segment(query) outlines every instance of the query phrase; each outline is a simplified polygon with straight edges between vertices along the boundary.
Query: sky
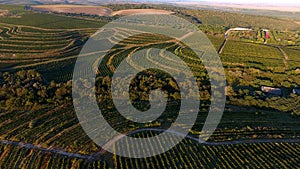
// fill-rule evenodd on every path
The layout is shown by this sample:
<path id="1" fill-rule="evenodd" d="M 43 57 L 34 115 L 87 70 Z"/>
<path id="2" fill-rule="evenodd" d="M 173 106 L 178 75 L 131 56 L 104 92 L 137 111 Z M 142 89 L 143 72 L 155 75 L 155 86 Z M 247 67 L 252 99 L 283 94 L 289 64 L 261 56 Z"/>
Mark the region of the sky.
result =
<path id="1" fill-rule="evenodd" d="M 273 5 L 279 4 L 286 5 L 284 4 L 288 5 L 295 4 L 300 4 L 300 1 L 298 0 L 204 0 L 202 1 L 211 2 L 215 2 L 236 3 L 256 3 L 271 4 L 275 4 Z M 201 0 L 199 0 L 200 3 Z M 193 0 L 196 1 L 198 0 Z"/>

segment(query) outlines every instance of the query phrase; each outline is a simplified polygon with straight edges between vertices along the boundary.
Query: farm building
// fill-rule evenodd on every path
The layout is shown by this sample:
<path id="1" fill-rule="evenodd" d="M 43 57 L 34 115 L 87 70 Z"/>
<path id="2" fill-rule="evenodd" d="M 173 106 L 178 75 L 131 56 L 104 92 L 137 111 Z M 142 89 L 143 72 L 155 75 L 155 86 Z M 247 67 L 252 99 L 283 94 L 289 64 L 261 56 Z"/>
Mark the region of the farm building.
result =
<path id="1" fill-rule="evenodd" d="M 270 94 L 279 96 L 282 95 L 282 92 L 280 88 L 275 88 L 263 86 L 262 85 L 261 89 L 263 92 L 268 93 Z"/>
<path id="2" fill-rule="evenodd" d="M 270 39 L 270 33 L 267 31 L 265 31 L 265 35 L 266 39 Z"/>
<path id="3" fill-rule="evenodd" d="M 235 27 L 237 28 L 232 28 L 226 31 L 225 36 L 226 39 L 228 35 L 231 31 L 254 31 L 251 29 L 247 28 Z"/>
<path id="4" fill-rule="evenodd" d="M 265 40 L 264 38 L 264 43 L 267 44 L 267 39 L 270 39 L 271 38 L 270 33 L 268 29 L 262 29 L 263 33 L 264 31 Z"/>
<path id="5" fill-rule="evenodd" d="M 296 94 L 300 94 L 300 89 L 293 89 L 293 93 Z"/>

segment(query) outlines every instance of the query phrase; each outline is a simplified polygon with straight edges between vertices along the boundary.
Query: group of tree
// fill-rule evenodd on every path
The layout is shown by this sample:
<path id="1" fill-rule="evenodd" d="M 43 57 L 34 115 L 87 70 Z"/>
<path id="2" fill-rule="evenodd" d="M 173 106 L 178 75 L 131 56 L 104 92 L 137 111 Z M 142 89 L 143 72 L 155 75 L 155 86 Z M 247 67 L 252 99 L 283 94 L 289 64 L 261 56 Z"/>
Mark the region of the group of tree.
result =
<path id="1" fill-rule="evenodd" d="M 40 106 L 48 104 L 58 105 L 59 104 L 64 104 L 71 101 L 71 89 L 72 85 L 70 81 L 66 83 L 55 83 L 54 81 L 48 82 L 43 78 L 41 74 L 40 74 L 34 70 L 22 70 L 15 73 L 11 73 L 7 72 L 3 73 L 0 73 L 0 107 L 5 109 L 14 110 L 25 110 L 37 108 Z"/>

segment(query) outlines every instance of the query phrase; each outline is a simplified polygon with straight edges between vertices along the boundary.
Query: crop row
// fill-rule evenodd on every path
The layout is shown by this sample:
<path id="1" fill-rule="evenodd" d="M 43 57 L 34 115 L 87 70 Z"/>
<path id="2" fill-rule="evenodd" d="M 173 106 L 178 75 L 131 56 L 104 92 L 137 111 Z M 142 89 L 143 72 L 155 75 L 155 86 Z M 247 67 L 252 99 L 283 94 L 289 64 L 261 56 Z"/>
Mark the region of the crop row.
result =
<path id="1" fill-rule="evenodd" d="M 80 48 L 83 44 L 85 38 L 90 34 L 91 30 L 82 31 L 70 30 L 61 30 L 57 31 L 53 30 L 49 31 L 44 30 L 42 31 L 38 28 L 26 28 L 24 32 L 24 27 L 7 25 L 2 25 L 1 31 L 0 35 L 2 40 L 0 44 L 1 48 L 0 50 L 3 56 L 7 58 L 17 59 L 42 58 L 53 58 L 64 57 L 68 53 L 71 55 L 76 55 L 79 51 L 75 49 Z"/>
<path id="2" fill-rule="evenodd" d="M 71 168 L 94 169 L 103 169 L 110 168 L 106 162 L 98 161 L 89 161 L 85 159 L 70 157 L 54 153 L 49 153 L 49 152 L 33 149 L 22 148 L 18 146 L 8 145 L 4 145 L 0 144 L 0 157 L 1 155 L 0 164 L 0 168 L 20 168 L 43 169 L 67 169 Z"/>
<path id="3" fill-rule="evenodd" d="M 231 145 L 229 144 L 210 146 L 212 145 L 204 145 L 185 138 L 181 143 L 177 145 L 170 150 L 162 154 L 156 156 L 145 158 L 136 159 L 132 158 L 126 158 L 118 156 L 109 157 L 111 160 L 106 159 L 106 161 L 98 160 L 92 160 L 90 161 L 86 159 L 70 157 L 54 153 L 50 153 L 35 149 L 22 148 L 18 146 L 6 145 L 0 145 L 1 168 L 53 168 L 57 169 L 76 168 L 83 168 L 87 169 L 92 168 L 119 168 L 127 169 L 132 168 L 173 168 L 177 169 L 182 168 L 237 168 L 241 167 L 248 168 L 298 168 L 299 166 L 298 160 L 300 147 L 299 143 L 264 143 L 242 144 Z M 149 143 L 150 149 L 136 149 L 141 145 L 134 145 L 127 143 L 126 147 L 115 147 L 115 151 L 128 151 L 133 155 L 141 151 L 145 153 L 147 151 L 151 151 L 156 148 L 163 146 L 164 142 L 174 139 L 170 135 L 169 137 Z M 140 132 L 142 133 L 135 134 L 134 137 L 152 137 L 157 133 L 151 132 Z"/>
<path id="4" fill-rule="evenodd" d="M 295 143 L 258 143 L 254 144 L 222 145 L 217 145 L 213 146 L 200 144 L 186 138 L 184 141 L 165 153 L 152 157 L 140 159 L 133 159 L 118 157 L 117 155 L 116 162 L 117 167 L 126 169 L 129 168 L 237 168 L 241 167 L 248 168 L 295 168 L 299 167 L 298 160 L 300 145 Z M 116 151 L 127 151 L 133 153 L 130 155 L 133 155 L 139 151 L 143 151 L 145 152 L 153 150 L 151 149 L 140 149 L 139 145 L 134 145 L 127 143 L 126 149 L 120 147 L 116 147 Z M 150 147 L 158 148 L 165 144 L 166 141 L 170 139 L 171 136 L 163 140 L 159 140 L 149 143 Z M 133 135 L 136 137 L 153 137 L 155 133 L 153 132 L 143 132 Z"/>
<path id="5" fill-rule="evenodd" d="M 225 48 L 224 49 L 223 54 L 233 55 L 234 56 L 247 57 L 251 56 L 252 57 L 262 58 L 277 59 L 283 58 L 283 57 L 279 51 L 275 48 L 267 46 L 249 43 L 240 42 L 234 41 L 229 40 L 226 44 Z"/>

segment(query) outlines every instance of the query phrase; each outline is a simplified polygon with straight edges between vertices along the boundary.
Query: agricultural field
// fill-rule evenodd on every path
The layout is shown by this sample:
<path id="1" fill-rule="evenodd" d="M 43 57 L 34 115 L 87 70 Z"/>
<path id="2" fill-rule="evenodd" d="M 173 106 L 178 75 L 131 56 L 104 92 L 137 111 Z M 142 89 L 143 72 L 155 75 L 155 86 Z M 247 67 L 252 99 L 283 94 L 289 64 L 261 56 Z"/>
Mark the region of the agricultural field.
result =
<path id="1" fill-rule="evenodd" d="M 25 11 L 24 10 L 24 6 L 12 5 L 4 5 L 0 4 L 0 11 L 4 11 L 8 12 L 8 15 L 2 16 L 0 16 L 4 18 L 7 17 L 17 17 L 22 15 L 22 13 L 23 15 Z"/>
<path id="2" fill-rule="evenodd" d="M 24 143 L 23 147 L 18 145 L 12 146 L 2 145 L 6 153 L 2 155 L 3 161 L 3 165 L 10 166 L 21 166 L 33 168 L 45 168 L 49 167 L 60 168 L 68 166 L 78 168 L 151 168 L 155 167 L 174 168 L 193 168 L 201 166 L 206 167 L 225 168 L 236 168 L 233 166 L 258 167 L 274 167 L 287 168 L 297 166 L 298 143 L 288 142 L 282 142 L 242 143 L 235 145 L 229 142 L 233 140 L 239 140 L 256 139 L 261 141 L 271 139 L 298 139 L 300 134 L 299 127 L 299 117 L 288 114 L 269 112 L 260 109 L 246 110 L 241 110 L 237 107 L 228 107 L 218 128 L 210 140 L 212 144 L 204 145 L 196 143 L 192 138 L 197 138 L 197 134 L 203 125 L 206 116 L 205 113 L 207 110 L 205 104 L 194 128 L 190 133 L 190 140 L 188 138 L 171 150 L 164 154 L 146 159 L 129 159 L 109 154 L 102 154 L 100 158 L 95 155 L 102 149 L 91 141 L 81 128 L 79 124 L 72 106 L 66 105 L 55 108 L 48 107 L 34 111 L 14 111 L 11 113 L 4 113 L 0 114 L 1 124 L 0 139 Z M 176 53 L 191 66 L 194 70 L 199 71 L 194 63 L 193 55 L 186 55 L 188 51 L 182 44 L 178 44 L 172 39 L 160 35 L 142 34 L 119 42 L 123 48 L 118 48 L 109 53 L 103 65 L 102 69 L 99 69 L 100 74 L 109 75 L 115 70 L 118 62 L 126 57 L 132 51 L 146 46 L 153 47 L 159 47 Z M 71 60 L 62 62 L 45 64 L 42 64 L 36 67 L 37 70 L 42 70 L 47 67 L 49 72 L 55 72 L 61 75 L 60 78 L 64 78 L 65 70 L 58 71 L 64 65 L 72 64 Z M 129 129 L 127 123 L 122 122 L 118 117 L 109 116 L 115 129 L 124 132 Z M 266 54 L 265 58 L 283 57 L 276 52 L 270 52 L 272 55 L 267 52 L 255 53 L 254 48 L 251 44 L 248 51 L 253 53 L 257 57 L 261 54 Z M 151 62 L 156 62 L 159 58 L 165 66 L 169 66 L 174 63 L 166 57 L 163 53 L 160 57 L 147 58 Z M 134 134 L 138 137 L 153 136 L 154 132 L 141 132 Z M 115 34 L 120 36 L 125 33 L 130 33 L 129 30 L 116 29 Z M 138 63 L 133 62 L 130 58 L 125 60 L 131 65 L 138 69 Z M 158 127 L 163 126 L 163 123 L 149 124 L 147 125 Z M 266 77 L 271 76 L 266 73 L 261 72 L 260 77 Z M 236 45 L 249 45 L 246 43 L 241 43 L 235 42 L 232 48 Z M 237 51 L 237 57 L 248 57 Z M 27 150 L 28 147 L 36 146 L 34 150 Z M 264 49 L 272 49 L 272 47 L 260 46 Z M 71 74 L 65 80 L 71 79 Z M 17 159 L 12 162 L 8 159 Z M 158 44 L 163 39 L 164 43 Z M 26 146 L 25 143 L 32 143 Z M 153 145 L 154 148 L 160 145 Z M 227 69 L 228 73 L 232 69 Z M 51 147 L 50 151 L 47 147 Z M 120 148 L 116 147 L 116 151 Z M 136 126 L 130 129 L 135 129 Z"/>
<path id="3" fill-rule="evenodd" d="M 173 12 L 164 10 L 150 9 L 129 9 L 125 10 L 122 10 L 113 12 L 112 15 L 122 15 L 120 16 L 125 15 L 140 14 L 173 14 Z"/>
<path id="4" fill-rule="evenodd" d="M 279 18 L 269 17 L 263 16 L 259 16 L 243 14 L 239 14 L 220 11 L 214 10 L 184 10 L 183 8 L 182 13 L 193 16 L 197 18 L 201 18 L 201 19 L 204 25 L 205 24 L 216 26 L 220 26 L 220 25 L 232 27 L 242 27 L 263 28 L 271 28 L 275 30 L 283 30 L 298 31 L 300 26 L 300 25 L 292 21 Z"/>
<path id="5" fill-rule="evenodd" d="M 35 6 L 30 7 L 33 11 L 44 12 L 64 13 L 75 14 L 84 14 L 91 15 L 106 16 L 110 16 L 112 12 L 112 10 L 111 9 L 99 6 L 100 7 L 92 6 L 73 5 L 39 5 Z"/>
<path id="6" fill-rule="evenodd" d="M 60 154 L 50 153 L 46 151 L 38 150 L 28 150 L 25 146 L 22 148 L 15 146 L 0 145 L 2 166 L 19 168 L 23 167 L 38 168 L 102 168 L 125 168 L 123 169 L 132 168 L 234 168 L 242 166 L 252 168 L 259 168 L 263 167 L 274 168 L 293 168 L 298 166 L 299 147 L 299 143 L 260 143 L 256 144 L 220 145 L 201 145 L 189 139 L 186 139 L 171 150 L 161 155 L 148 158 L 136 159 L 130 159 L 108 154 L 104 155 L 112 160 L 107 161 L 103 160 L 96 160 L 92 155 L 88 156 L 67 157 L 73 154 Z M 135 134 L 135 137 L 153 136 L 156 132 L 144 132 L 142 133 Z M 115 147 L 117 151 L 120 147 Z M 160 145 L 152 145 L 154 147 Z"/>
<path id="7" fill-rule="evenodd" d="M 273 168 L 299 168 L 300 144 L 300 118 L 299 95 L 292 93 L 294 88 L 300 88 L 300 51 L 297 35 L 298 27 L 293 24 L 288 25 L 286 20 L 255 16 L 243 15 L 243 21 L 232 13 L 181 9 L 182 8 L 164 6 L 153 9 L 156 5 L 107 5 L 107 12 L 115 11 L 115 15 L 125 15 L 134 13 L 160 11 L 164 8 L 172 14 L 196 21 L 198 28 L 205 33 L 220 56 L 226 75 L 226 104 L 224 114 L 216 130 L 206 143 L 201 144 L 197 141 L 202 132 L 211 102 L 211 88 L 208 74 L 202 62 L 188 46 L 178 40 L 159 34 L 147 33 L 132 29 L 116 28 L 109 31 L 99 28 L 107 22 L 98 18 L 72 16 L 62 13 L 85 12 L 78 9 L 61 11 L 57 9 L 50 14 L 27 11 L 22 7 L 0 6 L 1 8 L 13 11 L 20 17 L 0 17 L 0 168 L 79 168 L 88 169 L 97 168 L 101 169 L 116 168 L 130 169 L 135 168 Z M 179 66 L 166 51 L 176 54 L 193 72 L 200 91 L 200 107 L 196 123 L 182 142 L 167 152 L 153 157 L 137 159 L 124 158 L 105 151 L 91 140 L 84 131 L 75 113 L 72 97 L 72 84 L 75 90 L 83 86 L 91 86 L 93 81 L 86 79 L 78 79 L 79 83 L 72 81 L 73 73 L 76 60 L 84 44 L 98 29 L 100 33 L 114 35 L 107 40 L 115 45 L 111 51 L 100 52 L 104 57 L 99 66 L 82 67 L 78 73 L 83 76 L 96 67 L 95 92 L 98 105 L 109 124 L 117 131 L 138 138 L 153 137 L 170 127 L 176 118 L 181 97 L 176 81 L 167 73 L 173 71 L 179 74 L 184 71 L 185 66 Z M 115 108 L 112 94 L 118 94 L 123 91 L 111 91 L 112 77 L 122 60 L 134 69 L 140 72 L 131 82 L 130 91 L 130 101 L 140 111 L 149 108 L 149 91 L 160 88 L 167 93 L 168 106 L 159 119 L 148 123 L 137 123 L 124 118 Z M 254 25 L 254 32 L 232 32 L 226 40 L 224 34 L 230 26 L 239 25 L 245 26 Z M 277 87 L 282 91 L 280 96 L 261 91 L 261 86 Z M 260 29 L 268 24 L 273 27 L 270 39 L 264 44 L 265 37 Z M 145 70 L 140 63 L 143 59 L 165 70 Z M 151 143 L 152 149 L 140 149 L 140 151 L 151 151 L 162 146 L 164 141 Z M 148 49 L 144 59 L 133 54 L 141 49 Z M 133 153 L 132 149 L 137 149 L 140 145 L 128 145 L 127 151 Z M 115 151 L 123 151 L 124 147 L 113 146 Z M 156 55 L 153 50 L 147 48 L 157 48 L 161 51 Z M 84 57 L 87 62 L 91 60 L 88 52 Z M 118 100 L 127 99 L 121 93 Z M 139 34 L 123 39 L 134 32 Z M 128 72 L 124 71 L 120 74 L 125 77 Z M 122 84 L 122 79 L 118 79 L 118 85 Z M 178 136 L 174 132 L 171 140 Z M 93 15 L 99 11 L 89 11 Z M 139 26 L 153 29 L 142 24 Z M 188 89 L 195 87 L 187 84 Z M 201 26 L 197 21 L 204 21 Z"/>
<path id="8" fill-rule="evenodd" d="M 99 7 L 94 6 L 70 5 L 36 5 L 38 6 L 34 6 L 30 7 L 31 10 L 39 12 L 51 12 L 56 13 L 75 14 L 95 15 L 100 16 L 113 16 L 118 15 L 125 16 L 123 15 L 142 14 L 171 14 L 174 12 L 164 10 L 152 9 L 128 9 L 124 10 L 114 11 L 112 9 L 105 7 L 97 6 Z"/>
<path id="9" fill-rule="evenodd" d="M 20 5 L 21 6 L 9 5 L 0 5 L 0 9 L 9 11 L 19 17 L 0 17 L 0 23 L 10 24 L 22 26 L 30 26 L 49 29 L 70 29 L 91 28 L 96 28 L 96 29 L 102 26 L 106 23 L 106 21 L 100 20 L 91 20 L 80 18 L 71 17 L 59 15 L 47 14 L 41 13 L 37 13 L 25 10 L 25 7 Z"/>
<path id="10" fill-rule="evenodd" d="M 0 136 L 1 140 L 8 140 L 17 142 L 30 143 L 44 148 L 51 147 L 55 149 L 60 149 L 72 153 L 79 153 L 83 155 L 88 155 L 97 152 L 100 148 L 89 139 L 80 126 L 73 108 L 69 105 L 64 106 L 59 106 L 54 109 L 47 107 L 37 110 L 25 112 L 23 111 L 15 111 L 12 113 L 1 113 Z M 270 112 L 258 112 L 242 110 L 243 114 L 239 112 L 225 112 L 222 120 L 217 130 L 212 136 L 209 142 L 221 142 L 235 140 L 243 140 L 256 137 L 256 139 L 279 138 L 293 139 L 300 138 L 299 121 L 299 117 Z M 197 138 L 196 134 L 203 124 L 207 115 L 205 112 L 201 112 L 193 131 L 190 132 L 190 137 Z M 108 117 L 110 121 L 115 123 L 114 127 L 118 130 L 123 132 L 130 129 L 116 116 L 112 115 Z M 155 127 L 159 127 L 157 123 Z"/>
<path id="11" fill-rule="evenodd" d="M 227 66 L 232 67 L 237 66 L 241 67 L 254 68 L 262 71 L 266 71 L 270 70 L 274 72 L 284 72 L 284 71 L 289 68 L 285 68 L 285 61 L 284 57 L 281 53 L 280 50 L 275 47 L 271 46 L 267 46 L 253 43 L 236 41 L 232 40 L 227 40 L 226 44 L 223 50 L 221 55 L 220 55 L 224 65 Z"/>
<path id="12" fill-rule="evenodd" d="M 25 147 L 12 146 L 3 144 L 5 145 L 0 145 L 1 159 L 0 168 L 28 168 L 32 169 L 51 168 L 73 168 L 96 169 L 107 169 L 111 168 L 105 162 L 99 161 L 95 161 L 91 162 L 85 158 L 69 157 L 64 154 L 60 154 L 52 153 L 48 151 L 37 150 L 33 149 L 28 149 Z"/>
<path id="13" fill-rule="evenodd" d="M 77 18 L 72 18 L 65 16 L 59 16 L 48 14 L 26 12 L 26 13 L 21 16 L 23 17 L 17 18 L 0 18 L 0 22 L 3 23 L 19 25 L 32 26 L 43 28 L 54 29 L 71 29 L 90 28 L 98 28 L 104 25 L 106 23 L 102 21 L 97 21 L 85 20 Z"/>
<path id="14" fill-rule="evenodd" d="M 49 61 L 61 58 L 74 57 L 78 54 L 85 41 L 95 30 L 93 29 L 69 30 L 49 29 L 45 29 L 34 27 L 22 26 L 6 24 L 1 24 L 0 32 L 1 45 L 0 43 L 1 49 L 0 48 L 1 56 L 0 55 L 1 62 L 0 67 L 5 68 L 11 64 L 18 65 L 31 64 L 41 62 Z"/>

